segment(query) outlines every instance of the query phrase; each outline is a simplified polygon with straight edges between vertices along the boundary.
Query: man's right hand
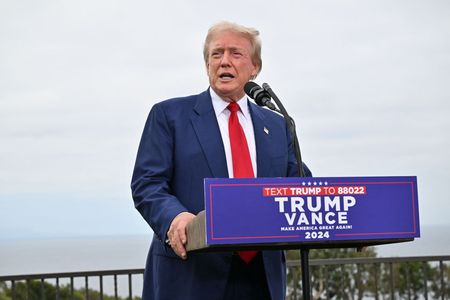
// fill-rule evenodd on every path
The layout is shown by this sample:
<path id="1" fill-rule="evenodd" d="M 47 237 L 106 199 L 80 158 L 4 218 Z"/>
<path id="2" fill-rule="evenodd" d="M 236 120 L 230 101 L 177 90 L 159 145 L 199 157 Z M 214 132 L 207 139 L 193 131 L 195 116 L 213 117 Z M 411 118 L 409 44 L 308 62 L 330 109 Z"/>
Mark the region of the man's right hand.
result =
<path id="1" fill-rule="evenodd" d="M 187 225 L 192 221 L 195 216 L 194 214 L 187 212 L 182 212 L 175 217 L 172 222 L 167 233 L 167 236 L 169 240 L 169 244 L 176 254 L 183 259 L 187 259 L 187 256 L 185 246 L 187 242 L 187 238 L 186 229 Z"/>

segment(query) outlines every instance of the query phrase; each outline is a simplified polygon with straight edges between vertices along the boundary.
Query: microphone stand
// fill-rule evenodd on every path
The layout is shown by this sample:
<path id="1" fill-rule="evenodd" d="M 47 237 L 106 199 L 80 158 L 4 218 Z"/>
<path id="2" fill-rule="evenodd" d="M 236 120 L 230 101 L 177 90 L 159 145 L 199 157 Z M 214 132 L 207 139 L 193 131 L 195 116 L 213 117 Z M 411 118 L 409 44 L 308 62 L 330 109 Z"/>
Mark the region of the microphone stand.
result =
<path id="1" fill-rule="evenodd" d="M 279 110 L 274 110 L 282 114 L 286 121 L 286 123 L 291 134 L 292 139 L 298 167 L 298 173 L 300 177 L 304 177 L 304 173 L 303 166 L 299 144 L 296 132 L 295 123 L 293 119 L 288 114 L 282 103 L 267 83 L 263 83 L 262 88 L 267 91 L 278 106 Z M 302 275 L 302 291 L 304 300 L 311 300 L 311 285 L 310 281 L 309 258 L 309 247 L 305 247 L 300 249 L 300 255 Z"/>

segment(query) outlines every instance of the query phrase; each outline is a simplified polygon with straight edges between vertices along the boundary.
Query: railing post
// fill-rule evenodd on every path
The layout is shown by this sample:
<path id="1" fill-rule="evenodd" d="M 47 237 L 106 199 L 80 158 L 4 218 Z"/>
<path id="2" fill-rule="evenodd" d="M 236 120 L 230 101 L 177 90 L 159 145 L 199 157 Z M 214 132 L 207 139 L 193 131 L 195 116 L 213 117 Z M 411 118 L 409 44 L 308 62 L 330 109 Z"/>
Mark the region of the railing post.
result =
<path id="1" fill-rule="evenodd" d="M 407 290 L 408 300 L 411 300 L 411 296 L 410 279 L 409 264 L 405 264 L 406 278 L 406 288 Z"/>
<path id="2" fill-rule="evenodd" d="M 15 280 L 12 280 L 11 282 L 12 296 L 12 300 L 16 300 L 16 289 Z"/>
<path id="3" fill-rule="evenodd" d="M 330 275 L 329 268 L 328 266 L 324 266 L 325 272 L 325 285 L 326 299 L 328 300 L 330 299 L 329 286 Z"/>
<path id="4" fill-rule="evenodd" d="M 424 299 L 427 300 L 428 300 L 428 263 L 424 261 L 422 264 L 424 279 Z"/>
<path id="5" fill-rule="evenodd" d="M 74 279 L 72 275 L 70 278 L 70 292 L 71 300 L 75 299 L 74 298 Z"/>
<path id="6" fill-rule="evenodd" d="M 302 283 L 303 299 L 306 300 L 310 300 L 311 298 L 311 290 L 310 279 L 309 258 L 309 249 L 307 248 L 302 248 L 300 251 L 301 262 L 302 274 Z"/>
<path id="7" fill-rule="evenodd" d="M 25 299 L 28 300 L 30 299 L 29 295 L 30 285 L 30 279 L 27 279 L 26 282 L 26 290 Z"/>
<path id="8" fill-rule="evenodd" d="M 44 280 L 45 279 L 41 278 L 40 283 L 40 288 L 41 300 L 45 300 L 44 282 Z"/>
<path id="9" fill-rule="evenodd" d="M 345 278 L 345 268 L 344 264 L 342 264 L 340 265 L 341 273 L 341 282 L 340 286 L 341 292 L 341 298 L 344 299 L 345 299 L 345 283 L 346 285 Z"/>
<path id="10" fill-rule="evenodd" d="M 129 292 L 129 300 L 132 300 L 132 275 L 130 274 L 128 274 L 128 278 Z"/>
<path id="11" fill-rule="evenodd" d="M 118 299 L 118 295 L 117 282 L 117 276 L 115 273 L 114 278 L 114 296 L 116 300 Z"/>
<path id="12" fill-rule="evenodd" d="M 60 298 L 60 290 L 59 281 L 59 277 L 57 277 L 56 280 L 56 299 L 59 300 Z"/>
<path id="13" fill-rule="evenodd" d="M 379 300 L 378 286 L 378 282 L 379 272 L 380 264 L 376 263 L 373 264 L 374 268 L 375 277 L 374 280 L 374 292 L 375 300 Z"/>
<path id="14" fill-rule="evenodd" d="M 391 262 L 389 263 L 390 277 L 390 299 L 392 300 L 396 299 L 394 297 L 394 278 L 393 263 Z"/>
<path id="15" fill-rule="evenodd" d="M 359 295 L 361 295 L 361 291 L 363 288 L 362 280 L 361 278 L 361 274 L 360 265 L 358 264 L 356 264 L 357 271 L 356 276 L 356 283 L 358 296 L 357 299 L 360 299 Z M 365 292 L 363 291 L 362 291 L 363 293 Z"/>
<path id="16" fill-rule="evenodd" d="M 85 276 L 85 296 L 86 300 L 89 300 L 89 289 L 88 276 Z"/>
<path id="17" fill-rule="evenodd" d="M 103 277 L 101 274 L 99 277 L 100 294 L 100 300 L 103 300 Z"/>
<path id="18" fill-rule="evenodd" d="M 444 300 L 445 300 L 445 292 L 444 275 L 444 269 L 443 262 L 441 259 L 439 262 L 440 270 L 440 274 L 441 292 L 441 299 Z"/>

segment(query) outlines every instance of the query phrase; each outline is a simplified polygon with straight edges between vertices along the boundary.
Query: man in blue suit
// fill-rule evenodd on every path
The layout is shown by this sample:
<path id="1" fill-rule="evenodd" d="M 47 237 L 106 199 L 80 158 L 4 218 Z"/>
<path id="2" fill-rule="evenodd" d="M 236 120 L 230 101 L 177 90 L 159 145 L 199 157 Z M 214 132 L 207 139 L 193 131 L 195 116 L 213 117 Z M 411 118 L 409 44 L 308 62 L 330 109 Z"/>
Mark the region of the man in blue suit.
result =
<path id="1" fill-rule="evenodd" d="M 233 102 L 239 104 L 238 119 L 246 138 L 253 172 L 259 177 L 278 177 L 297 176 L 297 165 L 290 138 L 284 119 L 275 113 L 249 102 L 244 92 L 244 84 L 255 78 L 261 69 L 261 46 L 258 30 L 227 22 L 220 22 L 209 29 L 204 46 L 204 57 L 210 84 L 209 89 L 197 95 L 166 100 L 153 106 L 146 123 L 138 151 L 131 187 L 135 206 L 154 231 L 154 235 L 147 260 L 144 282 L 143 299 L 196 299 L 220 300 L 235 299 L 269 299 L 280 300 L 285 298 L 286 278 L 284 251 L 260 251 L 247 263 L 238 254 L 230 252 L 198 253 L 186 253 L 186 225 L 204 208 L 203 193 L 203 179 L 215 177 L 226 178 L 234 175 L 228 123 L 230 115 L 228 105 Z"/>

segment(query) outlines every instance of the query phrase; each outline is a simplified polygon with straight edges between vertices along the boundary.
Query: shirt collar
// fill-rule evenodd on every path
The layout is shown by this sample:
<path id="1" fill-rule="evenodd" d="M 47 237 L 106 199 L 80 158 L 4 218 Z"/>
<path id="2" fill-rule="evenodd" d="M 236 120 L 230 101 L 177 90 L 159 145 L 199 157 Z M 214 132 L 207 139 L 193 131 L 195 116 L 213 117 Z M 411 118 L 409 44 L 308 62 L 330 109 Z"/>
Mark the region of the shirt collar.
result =
<path id="1" fill-rule="evenodd" d="M 211 87 L 209 90 L 212 101 L 213 107 L 215 111 L 216 117 L 220 117 L 218 116 L 225 111 L 229 112 L 228 111 L 227 107 L 229 103 L 229 102 L 224 100 L 219 96 L 217 94 Z M 248 99 L 246 95 L 243 96 L 243 97 L 236 102 L 238 104 L 243 115 L 246 119 L 250 119 L 250 112 L 248 106 Z"/>

